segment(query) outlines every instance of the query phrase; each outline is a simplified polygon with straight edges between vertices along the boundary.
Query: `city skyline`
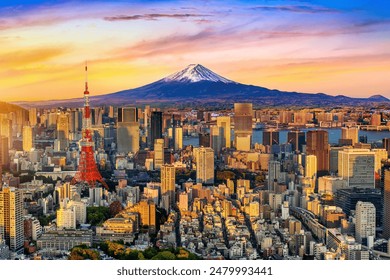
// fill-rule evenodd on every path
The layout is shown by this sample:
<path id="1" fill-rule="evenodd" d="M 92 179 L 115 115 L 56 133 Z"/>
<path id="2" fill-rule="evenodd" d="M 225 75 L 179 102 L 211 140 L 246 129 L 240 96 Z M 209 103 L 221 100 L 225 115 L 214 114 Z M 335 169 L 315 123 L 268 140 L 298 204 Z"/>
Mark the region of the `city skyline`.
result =
<path id="1" fill-rule="evenodd" d="M 43 1 L 3 1 L 0 5 L 0 41 L 3 47 L 0 53 L 1 77 L 1 101 L 26 101 L 50 99 L 64 99 L 80 97 L 83 79 L 80 66 L 86 59 L 94 70 L 90 72 L 93 96 L 141 86 L 153 82 L 178 70 L 191 63 L 198 63 L 206 65 L 227 78 L 242 83 L 262 86 L 273 89 L 313 93 L 322 92 L 333 95 L 342 94 L 353 97 L 367 97 L 378 93 L 390 98 L 390 94 L 385 77 L 390 73 L 387 66 L 390 59 L 388 48 L 390 28 L 390 13 L 384 0 L 374 6 L 361 0 L 351 3 L 336 1 L 230 1 L 221 6 L 215 1 L 185 3 L 181 1 L 123 2 L 91 1 L 50 3 Z"/>

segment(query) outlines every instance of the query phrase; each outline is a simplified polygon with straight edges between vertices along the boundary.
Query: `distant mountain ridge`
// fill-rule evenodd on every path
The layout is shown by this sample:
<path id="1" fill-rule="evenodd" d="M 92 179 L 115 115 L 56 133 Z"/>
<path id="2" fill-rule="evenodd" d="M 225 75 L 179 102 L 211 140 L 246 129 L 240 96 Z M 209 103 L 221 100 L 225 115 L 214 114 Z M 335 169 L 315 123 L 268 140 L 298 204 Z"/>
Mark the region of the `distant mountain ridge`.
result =
<path id="1" fill-rule="evenodd" d="M 251 85 L 241 84 L 223 77 L 219 75 L 207 68 L 199 64 L 190 64 L 184 69 L 157 81 L 137 88 L 125 90 L 109 94 L 96 96 L 91 95 L 91 102 L 92 106 L 112 105 L 117 106 L 148 104 L 173 105 L 220 104 L 231 104 L 235 102 L 251 102 L 258 106 L 359 106 L 371 104 L 390 102 L 386 97 L 379 95 L 374 95 L 368 98 L 354 98 L 342 95 L 333 96 L 322 93 L 313 94 L 293 92 L 287 92 Z M 80 92 L 80 98 L 74 99 L 55 101 L 27 102 L 13 102 L 24 107 L 79 107 L 83 106 L 82 92 Z"/>

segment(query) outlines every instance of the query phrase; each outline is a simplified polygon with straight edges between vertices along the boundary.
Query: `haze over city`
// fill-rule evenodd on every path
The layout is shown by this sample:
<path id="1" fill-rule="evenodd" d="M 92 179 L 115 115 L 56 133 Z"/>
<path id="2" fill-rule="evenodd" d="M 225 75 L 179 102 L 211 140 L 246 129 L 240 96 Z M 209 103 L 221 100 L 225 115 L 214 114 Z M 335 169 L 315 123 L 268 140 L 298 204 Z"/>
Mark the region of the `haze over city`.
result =
<path id="1" fill-rule="evenodd" d="M 227 78 L 241 83 L 257 85 L 273 89 L 313 93 L 322 92 L 333 95 L 342 94 L 353 97 L 368 97 L 375 94 L 390 96 L 390 91 L 387 82 L 389 74 L 390 9 L 387 1 L 317 1 L 226 1 L 222 3 L 218 1 L 59 1 L 3 1 L 0 5 L 0 40 L 2 47 L 0 51 L 0 101 L 21 101 L 74 98 L 79 96 L 83 79 L 82 65 L 86 59 L 91 66 L 90 79 L 93 83 L 92 94 L 99 95 L 145 85 L 180 70 L 192 63 L 201 63 Z"/>

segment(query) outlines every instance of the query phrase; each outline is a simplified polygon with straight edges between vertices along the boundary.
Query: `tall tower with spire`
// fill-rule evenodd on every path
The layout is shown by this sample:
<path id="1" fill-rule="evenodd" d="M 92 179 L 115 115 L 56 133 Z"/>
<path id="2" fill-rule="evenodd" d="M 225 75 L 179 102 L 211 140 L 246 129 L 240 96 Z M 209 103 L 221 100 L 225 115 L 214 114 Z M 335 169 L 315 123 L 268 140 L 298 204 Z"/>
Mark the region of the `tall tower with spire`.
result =
<path id="1" fill-rule="evenodd" d="M 108 189 L 108 187 L 97 168 L 94 155 L 94 151 L 92 135 L 92 128 L 91 113 L 89 101 L 88 80 L 88 75 L 87 63 L 85 66 L 85 73 L 86 77 L 85 80 L 84 103 L 83 122 L 82 127 L 82 131 L 81 150 L 79 163 L 78 170 L 75 176 L 72 181 L 72 183 L 84 182 L 88 184 L 92 188 L 96 187 L 96 182 L 99 182 Z"/>

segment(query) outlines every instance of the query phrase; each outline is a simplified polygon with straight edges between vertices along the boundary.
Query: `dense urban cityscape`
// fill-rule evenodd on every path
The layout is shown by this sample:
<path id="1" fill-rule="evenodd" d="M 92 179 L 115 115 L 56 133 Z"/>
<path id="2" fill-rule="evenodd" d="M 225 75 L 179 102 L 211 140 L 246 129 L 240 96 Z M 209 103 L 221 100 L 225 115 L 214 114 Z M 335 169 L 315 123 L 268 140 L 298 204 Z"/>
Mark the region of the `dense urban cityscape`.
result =
<path id="1" fill-rule="evenodd" d="M 143 107 L 90 107 L 88 82 L 85 83 L 83 108 L 24 109 L 4 103 L 1 115 L 0 161 L 2 169 L 0 201 L 0 259 L 237 259 L 241 260 L 270 259 L 343 259 L 352 260 L 385 259 L 390 257 L 390 160 L 390 138 L 378 139 L 378 135 L 388 135 L 390 127 L 390 112 L 383 107 L 373 108 L 356 107 L 320 108 L 254 108 L 252 103 L 234 103 L 231 109 L 186 108 L 186 109 Z M 329 135 L 340 130 L 338 143 L 331 143 Z"/>

